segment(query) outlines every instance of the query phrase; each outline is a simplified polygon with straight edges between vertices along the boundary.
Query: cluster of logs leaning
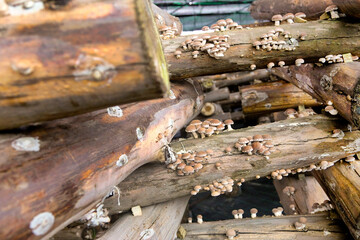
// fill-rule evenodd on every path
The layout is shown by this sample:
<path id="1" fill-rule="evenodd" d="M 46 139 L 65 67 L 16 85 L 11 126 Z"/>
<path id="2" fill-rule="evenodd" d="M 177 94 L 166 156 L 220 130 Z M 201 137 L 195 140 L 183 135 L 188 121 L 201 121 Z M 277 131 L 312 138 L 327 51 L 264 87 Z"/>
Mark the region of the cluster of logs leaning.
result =
<path id="1" fill-rule="evenodd" d="M 319 234 L 345 240 L 341 226 L 326 216 L 329 211 L 336 212 L 354 238 L 359 240 L 360 198 L 360 130 L 360 62 L 360 27 L 355 9 L 360 9 L 360 2 L 356 0 L 327 4 L 314 19 L 312 13 L 300 8 L 289 12 L 274 10 L 267 22 L 243 26 L 228 18 L 204 27 L 195 34 L 182 35 L 182 26 L 179 20 L 145 0 L 105 1 L 0 1 L 0 74 L 3 80 L 0 86 L 0 225 L 5 226 L 0 233 L 0 239 L 138 239 L 174 239 L 175 233 L 181 239 L 207 238 L 211 234 L 230 239 L 239 239 L 262 229 L 251 229 L 252 222 L 261 227 L 266 220 L 276 225 L 293 239 L 299 236 L 312 237 Z M 273 182 L 282 204 L 270 209 L 274 216 L 264 216 L 261 210 L 236 206 L 228 212 L 234 219 L 212 222 L 200 214 L 187 213 L 186 208 L 190 196 L 200 195 L 217 200 L 239 194 L 245 182 L 265 177 Z M 188 222 L 180 223 L 184 214 Z"/>

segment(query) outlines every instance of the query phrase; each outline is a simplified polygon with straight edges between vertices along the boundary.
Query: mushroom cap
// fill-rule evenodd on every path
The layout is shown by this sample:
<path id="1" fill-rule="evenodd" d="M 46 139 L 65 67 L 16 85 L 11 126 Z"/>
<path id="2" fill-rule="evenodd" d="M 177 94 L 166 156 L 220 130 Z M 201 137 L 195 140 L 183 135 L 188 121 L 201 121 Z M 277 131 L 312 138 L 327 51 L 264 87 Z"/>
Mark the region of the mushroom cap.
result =
<path id="1" fill-rule="evenodd" d="M 206 129 L 207 128 L 201 127 L 197 130 L 199 134 L 200 133 L 205 133 Z"/>
<path id="2" fill-rule="evenodd" d="M 198 55 L 199 53 L 199 51 L 194 51 L 193 50 L 192 55 Z"/>
<path id="3" fill-rule="evenodd" d="M 305 62 L 304 59 L 300 58 L 301 59 L 297 59 L 295 60 L 295 64 L 303 64 Z"/>
<path id="4" fill-rule="evenodd" d="M 276 29 L 275 27 L 275 32 L 283 33 L 284 31 L 284 29 L 279 27 L 277 27 Z"/>
<path id="5" fill-rule="evenodd" d="M 225 150 L 225 152 L 229 153 L 232 152 L 232 148 L 230 147 L 226 147 Z"/>
<path id="6" fill-rule="evenodd" d="M 201 215 L 197 215 L 198 220 L 199 219 L 202 219 L 204 217 Z"/>
<path id="7" fill-rule="evenodd" d="M 203 188 L 199 185 L 196 185 L 194 188 L 195 191 L 198 191 L 202 189 Z"/>
<path id="8" fill-rule="evenodd" d="M 190 195 L 194 195 L 192 196 L 197 195 L 198 192 L 194 190 L 193 189 L 190 193 L 192 194 Z"/>
<path id="9" fill-rule="evenodd" d="M 216 24 L 219 26 L 226 26 L 227 24 L 225 20 L 223 19 L 219 19 L 221 20 L 218 20 Z"/>
<path id="10" fill-rule="evenodd" d="M 307 221 L 308 220 L 304 217 L 300 217 L 299 220 L 299 222 L 305 224 Z"/>
<path id="11" fill-rule="evenodd" d="M 200 163 L 205 161 L 205 158 L 196 156 L 194 160 L 196 163 Z"/>
<path id="12" fill-rule="evenodd" d="M 208 31 L 210 28 L 207 26 L 203 26 L 202 29 L 202 31 Z"/>
<path id="13" fill-rule="evenodd" d="M 272 211 L 274 214 L 280 211 L 276 208 L 273 208 Z"/>
<path id="14" fill-rule="evenodd" d="M 201 125 L 202 123 L 202 121 L 195 119 L 194 121 L 193 119 L 190 123 L 190 125 L 196 125 L 194 126 L 198 125 Z"/>
<path id="15" fill-rule="evenodd" d="M 282 21 L 283 20 L 283 16 L 279 14 L 272 16 L 272 19 L 270 20 L 275 21 Z"/>
<path id="16" fill-rule="evenodd" d="M 300 18 L 305 18 L 306 16 L 306 14 L 302 12 L 299 12 L 297 13 L 293 16 Z"/>
<path id="17" fill-rule="evenodd" d="M 206 129 L 205 133 L 207 134 L 211 134 L 214 133 L 214 130 L 211 128 L 207 128 L 209 129 Z"/>
<path id="18" fill-rule="evenodd" d="M 253 136 L 253 141 L 263 141 L 263 139 L 262 135 L 258 134 Z"/>
<path id="19" fill-rule="evenodd" d="M 225 129 L 225 125 L 223 124 L 221 124 L 216 127 L 218 131 L 219 130 L 224 130 Z"/>
<path id="20" fill-rule="evenodd" d="M 182 155 L 182 159 L 186 160 L 187 159 L 191 157 L 191 154 L 189 153 L 183 153 Z"/>
<path id="21" fill-rule="evenodd" d="M 221 163 L 217 162 L 215 164 L 216 167 L 220 167 L 221 165 Z"/>
<path id="22" fill-rule="evenodd" d="M 259 151 L 262 147 L 262 144 L 259 142 L 253 142 L 251 146 L 252 146 L 254 152 L 255 152 Z"/>
<path id="23" fill-rule="evenodd" d="M 270 141 L 266 141 L 264 144 L 265 147 L 269 148 L 274 146 L 272 142 Z"/>
<path id="24" fill-rule="evenodd" d="M 243 137 L 241 138 L 237 141 L 241 144 L 245 144 L 249 143 L 249 140 L 246 138 Z"/>
<path id="25" fill-rule="evenodd" d="M 180 163 L 177 167 L 177 169 L 182 170 L 186 167 L 186 164 L 182 162 L 183 163 Z"/>
<path id="26" fill-rule="evenodd" d="M 270 68 L 274 67 L 276 65 L 272 62 L 271 62 L 267 64 L 267 67 Z"/>
<path id="27" fill-rule="evenodd" d="M 174 52 L 174 55 L 181 55 L 182 52 L 178 50 Z"/>
<path id="28" fill-rule="evenodd" d="M 238 209 L 238 213 L 240 214 L 244 214 L 244 210 L 242 209 Z"/>
<path id="29" fill-rule="evenodd" d="M 325 109 L 326 112 L 328 112 L 335 109 L 334 108 L 333 106 L 326 106 Z"/>
<path id="30" fill-rule="evenodd" d="M 203 165 L 200 163 L 196 163 L 193 168 L 195 169 L 193 170 L 199 170 L 203 168 Z"/>
<path id="31" fill-rule="evenodd" d="M 250 211 L 251 214 L 255 214 L 259 212 L 258 211 L 256 208 L 251 208 Z"/>
<path id="32" fill-rule="evenodd" d="M 347 156 L 345 159 L 346 162 L 351 162 L 355 161 L 355 160 L 354 156 Z"/>
<path id="33" fill-rule="evenodd" d="M 338 7 L 335 5 L 332 5 L 328 6 L 325 10 L 325 12 L 329 12 L 333 11 L 338 10 Z"/>
<path id="34" fill-rule="evenodd" d="M 190 166 L 186 166 L 183 170 L 184 173 L 193 173 L 194 172 L 194 168 Z"/>
<path id="35" fill-rule="evenodd" d="M 248 153 L 252 151 L 253 150 L 252 146 L 243 146 L 242 148 L 242 152 Z"/>
<path id="36" fill-rule="evenodd" d="M 284 209 L 281 207 L 276 208 L 278 209 L 278 211 L 282 212 Z"/>
<path id="37" fill-rule="evenodd" d="M 217 119 L 213 119 L 210 121 L 210 125 L 213 126 L 219 126 L 221 123 L 221 121 Z"/>
<path id="38" fill-rule="evenodd" d="M 238 23 L 234 22 L 231 23 L 227 25 L 230 27 L 237 27 L 238 25 Z"/>
<path id="39" fill-rule="evenodd" d="M 262 137 L 264 141 L 268 141 L 272 140 L 272 139 L 271 135 L 267 134 L 263 134 L 265 135 L 262 135 Z"/>
<path id="40" fill-rule="evenodd" d="M 237 210 L 233 210 L 232 213 L 232 215 L 234 215 L 238 214 L 238 211 Z"/>
<path id="41" fill-rule="evenodd" d="M 208 149 L 207 148 L 206 153 L 211 156 L 211 154 L 212 156 L 214 152 L 212 151 L 214 150 Z"/>
<path id="42" fill-rule="evenodd" d="M 186 132 L 191 133 L 196 131 L 196 126 L 194 125 L 188 125 L 185 130 Z"/>
<path id="43" fill-rule="evenodd" d="M 288 13 L 283 16 L 283 20 L 292 19 L 294 19 L 294 14 L 292 13 Z"/>
<path id="44" fill-rule="evenodd" d="M 224 20 L 227 22 L 225 23 L 230 24 L 234 22 L 231 18 L 228 18 Z"/>
<path id="45" fill-rule="evenodd" d="M 196 156 L 201 157 L 206 157 L 207 155 L 208 154 L 204 151 L 198 151 L 197 153 L 196 151 Z"/>
<path id="46" fill-rule="evenodd" d="M 234 123 L 232 119 L 227 119 L 224 121 L 224 124 L 229 125 L 235 124 Z"/>
<path id="47" fill-rule="evenodd" d="M 292 108 L 287 108 L 289 109 L 286 109 L 284 113 L 286 114 L 284 115 L 289 115 L 287 116 L 295 114 L 298 112 L 296 110 Z"/>
<path id="48" fill-rule="evenodd" d="M 227 229 L 226 236 L 228 237 L 232 237 L 236 236 L 236 233 L 234 229 L 229 229 L 228 231 Z"/>
<path id="49" fill-rule="evenodd" d="M 212 192 L 211 195 L 211 196 L 215 197 L 220 195 L 221 193 L 222 192 L 216 190 Z"/>
<path id="50" fill-rule="evenodd" d="M 320 167 L 324 167 L 328 166 L 328 162 L 326 161 L 321 161 L 320 163 Z"/>

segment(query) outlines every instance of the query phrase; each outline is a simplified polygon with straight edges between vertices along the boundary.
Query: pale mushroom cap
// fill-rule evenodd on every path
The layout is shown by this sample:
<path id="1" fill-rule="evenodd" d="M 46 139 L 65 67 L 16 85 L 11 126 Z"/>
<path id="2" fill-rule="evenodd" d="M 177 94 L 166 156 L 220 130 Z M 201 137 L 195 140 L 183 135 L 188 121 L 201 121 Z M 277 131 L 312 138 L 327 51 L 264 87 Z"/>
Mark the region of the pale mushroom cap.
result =
<path id="1" fill-rule="evenodd" d="M 355 160 L 354 156 L 350 156 L 346 157 L 345 161 L 347 162 L 351 162 L 355 161 Z"/>
<path id="2" fill-rule="evenodd" d="M 297 114 L 296 113 L 298 112 L 294 109 L 291 108 L 287 109 L 286 109 L 284 113 L 287 115 Z"/>
<path id="3" fill-rule="evenodd" d="M 244 214 L 244 210 L 242 209 L 238 209 L 238 213 L 240 214 Z"/>
<path id="4" fill-rule="evenodd" d="M 232 119 L 228 119 L 224 121 L 224 124 L 229 125 L 235 124 L 234 123 Z"/>
<path id="5" fill-rule="evenodd" d="M 174 55 L 181 55 L 182 52 L 178 50 L 174 52 Z"/>
<path id="6" fill-rule="evenodd" d="M 219 126 L 221 123 L 222 122 L 217 119 L 213 119 L 210 121 L 210 125 L 215 126 Z"/>
<path id="7" fill-rule="evenodd" d="M 300 18 L 305 18 L 306 16 L 306 14 L 302 12 L 299 12 L 297 13 L 293 16 Z"/>
<path id="8" fill-rule="evenodd" d="M 196 185 L 194 188 L 195 191 L 199 191 L 203 188 L 199 185 Z"/>
<path id="9" fill-rule="evenodd" d="M 220 26 L 226 26 L 227 24 L 225 20 L 223 19 L 221 19 L 217 21 L 217 25 Z"/>
<path id="10" fill-rule="evenodd" d="M 217 162 L 215 165 L 216 167 L 220 167 L 221 165 L 221 163 Z"/>
<path id="11" fill-rule="evenodd" d="M 328 6 L 325 10 L 325 12 L 329 12 L 333 11 L 338 10 L 338 7 L 335 5 L 332 5 Z"/>
<path id="12" fill-rule="evenodd" d="M 232 213 L 232 215 L 234 215 L 238 214 L 238 211 L 237 210 L 233 210 Z"/>
<path id="13" fill-rule="evenodd" d="M 197 130 L 199 134 L 200 133 L 205 133 L 206 132 L 206 128 L 202 127 L 201 127 Z"/>
<path id="14" fill-rule="evenodd" d="M 207 26 L 203 26 L 202 29 L 202 31 L 208 31 L 210 28 Z"/>
<path id="15" fill-rule="evenodd" d="M 196 153 L 196 156 L 200 157 L 204 157 L 208 155 L 207 154 L 205 151 L 200 151 Z"/>
<path id="16" fill-rule="evenodd" d="M 270 20 L 275 21 L 282 21 L 283 20 L 283 16 L 279 14 L 272 16 L 272 19 Z"/>
<path id="17" fill-rule="evenodd" d="M 221 194 L 220 191 L 213 191 L 211 194 L 211 196 L 215 197 L 220 195 Z"/>
<path id="18" fill-rule="evenodd" d="M 190 195 L 194 195 L 192 196 L 197 195 L 198 192 L 194 190 L 193 189 L 190 193 L 192 194 Z"/>
<path id="19" fill-rule="evenodd" d="M 186 167 L 186 164 L 184 163 L 180 163 L 177 167 L 177 169 L 182 170 Z"/>
<path id="20" fill-rule="evenodd" d="M 333 106 L 326 106 L 325 109 L 326 112 L 328 112 L 335 109 L 334 108 Z"/>
<path id="21" fill-rule="evenodd" d="M 236 233 L 234 229 L 229 229 L 228 231 L 227 229 L 226 236 L 228 237 L 232 237 L 236 236 Z"/>
<path id="22" fill-rule="evenodd" d="M 186 160 L 187 159 L 191 157 L 191 154 L 189 153 L 183 153 L 182 155 L 182 159 Z"/>
<path id="23" fill-rule="evenodd" d="M 294 18 L 294 14 L 292 13 L 288 13 L 283 16 L 283 20 L 292 19 Z"/>
<path id="24" fill-rule="evenodd" d="M 299 58 L 301 59 L 296 59 L 295 64 L 299 65 L 297 64 L 303 64 L 305 62 L 304 59 L 303 59 Z"/>
<path id="25" fill-rule="evenodd" d="M 250 209 L 250 213 L 253 214 L 259 213 L 257 212 L 259 211 L 255 208 L 251 208 L 253 209 Z"/>
<path id="26" fill-rule="evenodd" d="M 202 219 L 204 217 L 201 215 L 197 215 L 198 220 L 199 219 Z"/>
<path id="27" fill-rule="evenodd" d="M 278 209 L 278 211 L 282 212 L 283 210 L 283 208 L 281 207 L 276 208 Z"/>
<path id="28" fill-rule="evenodd" d="M 264 141 L 268 141 L 272 140 L 272 138 L 269 134 L 266 134 L 262 135 L 262 137 Z"/>
<path id="29" fill-rule="evenodd" d="M 272 211 L 274 214 L 280 211 L 276 208 L 273 208 Z"/>
<path id="30" fill-rule="evenodd" d="M 198 55 L 199 53 L 199 51 L 196 51 L 192 52 L 192 55 Z"/>
<path id="31" fill-rule="evenodd" d="M 214 130 L 211 128 L 207 128 L 209 129 L 206 129 L 205 133 L 207 134 L 211 134 L 214 133 Z"/>
<path id="32" fill-rule="evenodd" d="M 230 147 L 226 147 L 225 150 L 225 152 L 229 153 L 232 152 L 232 148 Z"/>
<path id="33" fill-rule="evenodd" d="M 299 220 L 299 222 L 305 224 L 307 221 L 308 220 L 304 217 L 300 217 Z"/>

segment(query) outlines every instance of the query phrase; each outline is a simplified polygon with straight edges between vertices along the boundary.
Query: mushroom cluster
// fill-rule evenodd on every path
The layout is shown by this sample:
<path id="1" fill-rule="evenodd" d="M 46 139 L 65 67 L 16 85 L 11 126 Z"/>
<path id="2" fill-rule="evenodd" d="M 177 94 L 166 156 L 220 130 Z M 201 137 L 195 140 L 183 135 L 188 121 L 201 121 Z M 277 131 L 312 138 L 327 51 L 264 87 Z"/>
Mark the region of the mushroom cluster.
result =
<path id="1" fill-rule="evenodd" d="M 315 113 L 312 108 L 306 108 L 300 111 L 299 112 L 292 108 L 291 108 L 284 110 L 284 113 L 287 117 L 287 119 L 297 118 L 306 117 L 314 115 L 316 115 L 316 111 Z"/>
<path id="2" fill-rule="evenodd" d="M 209 185 L 204 187 L 203 190 L 208 191 L 210 191 L 212 197 L 216 197 L 227 192 L 232 192 L 233 190 L 234 180 L 229 177 L 225 177 L 219 180 L 215 180 L 210 184 Z"/>
<path id="3" fill-rule="evenodd" d="M 334 208 L 330 201 L 331 200 L 325 200 L 324 202 L 320 204 L 318 203 L 314 203 L 312 207 L 312 212 L 310 213 L 315 213 L 319 212 L 328 211 L 332 210 Z"/>
<path id="4" fill-rule="evenodd" d="M 278 27 L 276 28 L 271 30 L 266 33 L 262 34 L 259 40 L 253 42 L 253 47 L 255 47 L 257 51 L 258 50 L 265 50 L 269 51 L 276 50 L 294 51 L 298 45 L 298 41 L 294 38 L 292 36 L 290 32 L 284 30 L 283 28 Z M 306 34 L 302 32 L 299 36 L 300 40 L 305 40 Z"/>
<path id="5" fill-rule="evenodd" d="M 237 23 L 235 22 L 230 18 L 226 19 L 219 19 L 216 23 L 211 25 L 210 28 L 208 26 L 204 26 L 202 29 L 203 31 L 207 31 L 211 29 L 215 31 L 224 31 L 228 30 L 243 29 L 243 27 Z"/>
<path id="6" fill-rule="evenodd" d="M 275 26 L 279 26 L 282 23 L 286 23 L 293 24 L 294 22 L 299 23 L 305 23 L 308 21 L 304 18 L 306 18 L 306 14 L 302 12 L 299 12 L 294 14 L 292 13 L 287 13 L 284 15 L 277 14 L 273 16 L 272 15 L 271 22 L 272 20 L 275 24 Z"/>
<path id="7" fill-rule="evenodd" d="M 255 154 L 267 156 L 274 152 L 275 150 L 274 146 L 272 142 L 272 138 L 271 136 L 267 134 L 263 135 L 258 134 L 253 136 L 239 138 L 237 142 L 235 144 L 235 148 L 236 148 L 241 152 L 250 155 Z"/>
<path id="8" fill-rule="evenodd" d="M 194 138 L 198 138 L 200 133 L 200 137 L 203 138 L 212 136 L 214 134 L 218 134 L 223 131 L 224 131 L 226 125 L 227 131 L 231 131 L 233 130 L 231 126 L 235 123 L 230 119 L 228 119 L 223 122 L 217 119 L 208 119 L 203 122 L 199 120 L 194 120 L 187 126 L 185 130 L 187 133 L 191 133 Z"/>
<path id="9" fill-rule="evenodd" d="M 279 217 L 282 216 L 283 210 L 283 208 L 281 207 L 277 207 L 279 208 L 273 208 L 272 211 L 275 217 Z"/>
<path id="10" fill-rule="evenodd" d="M 206 151 L 190 152 L 179 153 L 178 152 L 176 161 L 168 164 L 167 167 L 169 169 L 175 170 L 177 171 L 177 175 L 182 176 L 184 176 L 192 174 L 199 171 L 203 168 L 203 163 L 208 160 L 213 153 L 212 149 Z"/>
<path id="11" fill-rule="evenodd" d="M 230 43 L 229 45 L 228 41 L 230 37 L 229 35 L 209 35 L 205 34 L 207 35 L 195 36 L 190 39 L 185 40 L 187 41 L 181 43 L 181 48 L 185 51 L 192 51 L 192 56 L 195 60 L 201 52 L 206 52 L 209 56 L 215 58 L 215 59 L 219 59 L 224 57 L 224 53 L 230 48 Z M 182 53 L 181 50 L 176 50 L 174 53 L 175 57 L 180 58 Z"/>
<path id="12" fill-rule="evenodd" d="M 243 217 L 244 211 L 245 210 L 241 209 L 236 210 L 236 209 L 232 211 L 232 215 L 234 216 L 234 219 L 242 219 Z"/>
<path id="13" fill-rule="evenodd" d="M 333 105 L 332 101 L 328 101 L 327 104 L 327 105 L 324 110 L 332 115 L 337 115 L 338 113 L 338 112 L 333 106 Z"/>
<path id="14" fill-rule="evenodd" d="M 164 40 L 172 39 L 176 37 L 176 35 L 178 32 L 178 30 L 175 24 L 175 22 L 173 26 L 168 26 L 164 25 L 159 27 L 158 29 L 160 34 L 160 38 Z"/>

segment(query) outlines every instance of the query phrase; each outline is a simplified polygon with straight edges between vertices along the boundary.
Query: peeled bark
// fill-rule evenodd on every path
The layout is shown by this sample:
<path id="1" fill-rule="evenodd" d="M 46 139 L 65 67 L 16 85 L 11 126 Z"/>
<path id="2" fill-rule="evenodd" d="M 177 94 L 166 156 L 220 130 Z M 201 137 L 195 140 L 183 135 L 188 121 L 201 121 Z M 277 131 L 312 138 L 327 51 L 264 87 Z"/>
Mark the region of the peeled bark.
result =
<path id="1" fill-rule="evenodd" d="M 331 131 L 336 128 L 346 129 L 346 124 L 334 118 L 330 118 L 320 115 L 316 115 L 308 118 L 291 119 L 223 133 L 202 139 L 188 139 L 183 141 L 171 143 L 171 147 L 177 152 L 184 149 L 196 151 L 212 149 L 215 153 L 204 165 L 203 169 L 196 173 L 188 176 L 179 176 L 172 170 L 168 170 L 164 164 L 154 163 L 144 166 L 135 172 L 118 185 L 121 190 L 121 205 L 117 206 L 116 198 L 110 198 L 104 201 L 110 212 L 116 213 L 120 210 L 126 210 L 136 205 L 146 206 L 188 195 L 195 185 L 207 185 L 214 180 L 228 176 L 236 180 L 243 178 L 247 180 L 255 179 L 255 175 L 268 176 L 273 171 L 283 168 L 295 169 L 325 160 L 334 161 L 355 152 L 360 151 L 360 147 L 356 143 L 360 135 L 360 131 L 346 132 L 343 139 L 331 138 Z M 229 146 L 233 146 L 240 137 L 252 136 L 256 134 L 271 134 L 277 152 L 271 154 L 268 161 L 263 156 L 255 155 L 249 156 L 234 149 L 232 154 L 225 154 L 224 149 Z M 217 170 L 215 166 L 216 161 L 221 163 L 221 169 Z M 163 161 L 164 154 L 160 151 L 158 159 Z M 347 147 L 346 151 L 341 147 Z"/>
<path id="2" fill-rule="evenodd" d="M 156 159 L 159 150 L 168 141 L 189 121 L 198 114 L 202 106 L 202 99 L 200 86 L 185 82 L 180 85 L 175 85 L 172 90 L 177 99 L 165 98 L 120 106 L 116 115 L 109 115 L 106 109 L 79 116 L 51 122 L 38 126 L 31 127 L 20 132 L 0 134 L 0 199 L 0 225 L 5 226 L 0 233 L 0 239 L 37 239 L 49 237 L 67 225 L 83 216 L 117 184 L 127 177 L 130 173 L 142 165 Z M 55 221 L 50 230 L 40 236 L 35 236 L 29 226 L 33 218 L 42 212 L 49 212 L 55 217 Z M 18 151 L 19 147 L 24 145 L 14 144 L 21 137 L 29 137 L 38 138 L 40 145 L 38 151 Z M 159 134 L 164 135 L 163 139 L 159 139 Z"/>
<path id="3" fill-rule="evenodd" d="M 154 22 L 150 4 L 147 0 L 125 1 L 121 0 L 92 1 L 74 0 L 69 8 L 56 11 L 46 10 L 37 13 L 20 16 L 7 16 L 0 18 L 0 74 L 2 78 L 0 89 L 0 130 L 14 128 L 30 123 L 55 119 L 91 111 L 102 108 L 137 101 L 158 98 L 166 95 L 169 89 L 168 73 L 157 29 Z"/>
<path id="4" fill-rule="evenodd" d="M 360 96 L 360 87 L 359 83 L 360 75 L 360 62 L 351 62 L 353 63 L 339 64 L 333 64 L 323 67 L 317 67 L 312 64 L 306 64 L 299 67 L 291 66 L 288 68 L 277 68 L 273 70 L 274 74 L 292 83 L 306 92 L 319 101 L 326 104 L 329 100 L 332 102 L 334 107 L 339 113 L 343 117 L 355 126 L 360 127 L 360 104 L 357 100 Z"/>

